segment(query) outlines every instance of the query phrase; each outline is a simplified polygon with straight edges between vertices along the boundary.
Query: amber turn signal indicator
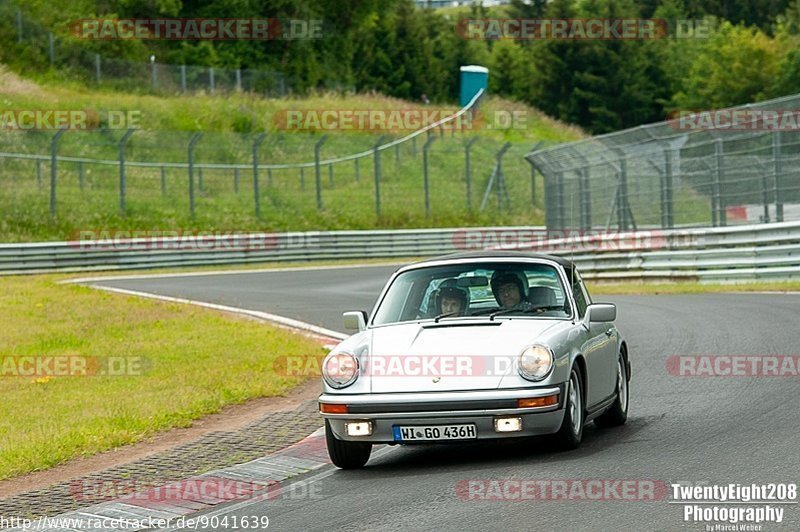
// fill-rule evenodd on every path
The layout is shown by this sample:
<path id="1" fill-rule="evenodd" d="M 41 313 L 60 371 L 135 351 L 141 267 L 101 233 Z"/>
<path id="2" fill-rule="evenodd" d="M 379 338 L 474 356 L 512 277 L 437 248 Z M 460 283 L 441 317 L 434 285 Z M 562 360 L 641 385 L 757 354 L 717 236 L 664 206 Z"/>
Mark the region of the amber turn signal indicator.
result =
<path id="1" fill-rule="evenodd" d="M 554 394 L 556 395 L 551 395 L 542 397 L 530 398 L 518 399 L 518 408 L 542 407 L 546 406 L 550 406 L 558 404 L 558 394 Z"/>
<path id="2" fill-rule="evenodd" d="M 330 414 L 344 414 L 348 413 L 348 406 L 344 404 L 330 404 L 320 403 L 320 412 Z"/>

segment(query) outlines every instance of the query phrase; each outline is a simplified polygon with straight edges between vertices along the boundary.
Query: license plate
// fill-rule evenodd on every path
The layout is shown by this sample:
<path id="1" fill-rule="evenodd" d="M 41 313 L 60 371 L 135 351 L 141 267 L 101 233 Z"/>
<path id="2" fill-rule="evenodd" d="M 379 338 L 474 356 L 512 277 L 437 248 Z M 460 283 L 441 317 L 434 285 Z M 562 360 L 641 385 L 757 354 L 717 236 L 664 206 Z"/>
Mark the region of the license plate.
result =
<path id="1" fill-rule="evenodd" d="M 477 432 L 474 424 L 461 424 L 459 425 L 436 425 L 414 426 L 393 426 L 393 431 L 394 441 L 432 441 L 473 439 L 477 438 Z"/>

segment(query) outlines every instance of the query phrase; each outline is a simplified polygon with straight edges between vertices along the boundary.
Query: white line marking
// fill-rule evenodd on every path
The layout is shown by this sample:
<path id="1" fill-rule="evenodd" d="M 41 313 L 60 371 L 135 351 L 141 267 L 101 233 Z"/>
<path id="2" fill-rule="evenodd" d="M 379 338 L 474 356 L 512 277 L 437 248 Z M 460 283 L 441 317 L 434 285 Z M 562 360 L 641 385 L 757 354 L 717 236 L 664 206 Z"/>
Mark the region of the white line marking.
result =
<path id="1" fill-rule="evenodd" d="M 194 305 L 215 310 L 253 317 L 281 326 L 325 336 L 340 341 L 346 339 L 349 335 L 298 320 L 260 311 L 251 310 L 187 299 L 179 298 L 126 289 L 94 285 L 86 285 L 91 288 L 116 293 L 175 303 Z"/>

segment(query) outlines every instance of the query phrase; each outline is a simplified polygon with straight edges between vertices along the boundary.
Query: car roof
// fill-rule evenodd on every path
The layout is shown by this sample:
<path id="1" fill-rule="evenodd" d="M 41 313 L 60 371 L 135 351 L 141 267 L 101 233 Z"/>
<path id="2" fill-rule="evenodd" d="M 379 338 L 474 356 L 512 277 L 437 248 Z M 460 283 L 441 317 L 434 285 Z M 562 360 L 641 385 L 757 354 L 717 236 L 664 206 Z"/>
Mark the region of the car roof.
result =
<path id="1" fill-rule="evenodd" d="M 495 259 L 499 260 L 518 259 L 540 259 L 552 261 L 557 263 L 569 271 L 575 266 L 572 262 L 562 257 L 552 255 L 506 250 L 481 250 L 483 251 L 464 252 L 460 252 L 431 258 L 408 265 L 410 267 L 424 265 L 428 263 L 452 260 L 475 259 Z"/>

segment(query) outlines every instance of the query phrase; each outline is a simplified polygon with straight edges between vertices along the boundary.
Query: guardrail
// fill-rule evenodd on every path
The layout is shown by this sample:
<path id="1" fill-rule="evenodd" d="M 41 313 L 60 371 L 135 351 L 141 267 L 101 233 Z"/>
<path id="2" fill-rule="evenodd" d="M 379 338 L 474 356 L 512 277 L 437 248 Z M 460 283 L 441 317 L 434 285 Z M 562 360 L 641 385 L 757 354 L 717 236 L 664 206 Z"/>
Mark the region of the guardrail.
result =
<path id="1" fill-rule="evenodd" d="M 132 238 L 130 234 L 101 235 L 100 239 L 26 244 L 0 244 L 0 274 L 19 274 L 139 269 L 241 264 L 280 261 L 317 261 L 321 260 L 424 257 L 469 250 L 502 249 L 549 253 L 569 257 L 577 263 L 585 278 L 598 281 L 691 279 L 703 281 L 735 281 L 800 278 L 800 222 L 787 222 L 722 228 L 683 229 L 664 231 L 658 229 L 613 233 L 602 231 L 573 234 L 548 231 L 543 227 L 502 227 L 365 231 L 304 232 L 274 234 L 253 233 Z"/>

